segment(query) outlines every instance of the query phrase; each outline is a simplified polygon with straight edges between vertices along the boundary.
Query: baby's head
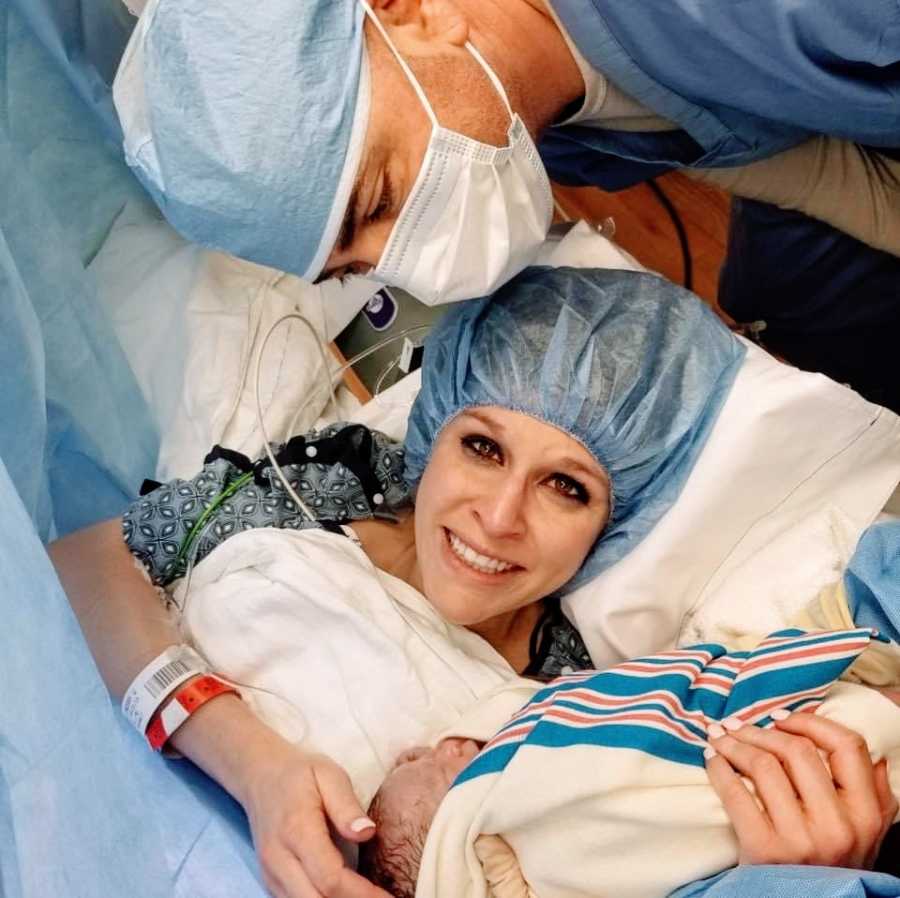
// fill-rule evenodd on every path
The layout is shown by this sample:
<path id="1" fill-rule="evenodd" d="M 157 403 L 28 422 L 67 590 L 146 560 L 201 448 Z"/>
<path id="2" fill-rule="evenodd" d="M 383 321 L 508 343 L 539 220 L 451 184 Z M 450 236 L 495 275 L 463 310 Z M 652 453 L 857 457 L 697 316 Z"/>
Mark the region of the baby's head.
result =
<path id="1" fill-rule="evenodd" d="M 359 872 L 397 898 L 413 898 L 423 849 L 430 826 L 440 804 L 456 777 L 478 753 L 480 747 L 472 740 L 448 737 L 433 749 L 421 748 L 413 749 L 401 755 L 373 799 L 368 814 L 376 824 L 376 836 L 360 846 Z"/>

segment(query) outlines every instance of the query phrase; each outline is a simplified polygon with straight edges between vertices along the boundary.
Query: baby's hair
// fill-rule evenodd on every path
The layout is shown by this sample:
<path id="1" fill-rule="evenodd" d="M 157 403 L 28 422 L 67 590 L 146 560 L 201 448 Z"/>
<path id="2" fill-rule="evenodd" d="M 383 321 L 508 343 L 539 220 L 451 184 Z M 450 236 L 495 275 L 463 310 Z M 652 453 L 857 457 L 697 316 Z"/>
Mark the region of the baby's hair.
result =
<path id="1" fill-rule="evenodd" d="M 388 822 L 384 817 L 380 791 L 375 796 L 368 810 L 368 816 L 376 825 L 376 835 L 360 845 L 358 872 L 374 884 L 382 888 L 395 898 L 415 898 L 416 884 L 425 842 L 431 820 L 425 820 L 419 826 L 407 819 Z"/>

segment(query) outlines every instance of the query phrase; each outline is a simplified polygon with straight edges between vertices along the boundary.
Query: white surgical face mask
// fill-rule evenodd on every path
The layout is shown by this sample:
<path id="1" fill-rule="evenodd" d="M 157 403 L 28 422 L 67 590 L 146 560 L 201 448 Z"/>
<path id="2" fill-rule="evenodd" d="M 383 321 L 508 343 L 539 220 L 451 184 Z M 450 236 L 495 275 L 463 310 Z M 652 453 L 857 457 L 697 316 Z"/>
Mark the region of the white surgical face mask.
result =
<path id="1" fill-rule="evenodd" d="M 432 122 L 432 132 L 419 174 L 392 230 L 380 260 L 370 277 L 407 290 L 429 306 L 482 296 L 491 293 L 533 261 L 545 239 L 552 220 L 553 201 L 548 178 L 533 141 L 520 118 L 512 110 L 500 80 L 472 44 L 465 44 L 499 92 L 511 117 L 507 146 L 496 148 L 440 126 L 422 88 L 366 2 L 360 1 L 391 49 L 415 89 Z"/>

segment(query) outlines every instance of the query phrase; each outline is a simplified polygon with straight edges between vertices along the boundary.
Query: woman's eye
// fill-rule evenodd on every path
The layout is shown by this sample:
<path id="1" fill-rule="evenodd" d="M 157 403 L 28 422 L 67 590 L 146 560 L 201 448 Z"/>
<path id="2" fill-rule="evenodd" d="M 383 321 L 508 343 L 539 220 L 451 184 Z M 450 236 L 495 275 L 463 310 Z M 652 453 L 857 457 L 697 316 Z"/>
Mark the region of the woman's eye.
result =
<path id="1" fill-rule="evenodd" d="M 583 504 L 587 503 L 589 499 L 589 494 L 583 485 L 576 480 L 565 475 L 559 474 L 554 474 L 548 481 L 550 484 L 559 494 L 577 501 Z"/>
<path id="2" fill-rule="evenodd" d="M 502 460 L 502 453 L 498 444 L 488 438 L 476 435 L 471 435 L 463 438 L 462 441 L 464 448 L 477 457 L 484 460 Z"/>

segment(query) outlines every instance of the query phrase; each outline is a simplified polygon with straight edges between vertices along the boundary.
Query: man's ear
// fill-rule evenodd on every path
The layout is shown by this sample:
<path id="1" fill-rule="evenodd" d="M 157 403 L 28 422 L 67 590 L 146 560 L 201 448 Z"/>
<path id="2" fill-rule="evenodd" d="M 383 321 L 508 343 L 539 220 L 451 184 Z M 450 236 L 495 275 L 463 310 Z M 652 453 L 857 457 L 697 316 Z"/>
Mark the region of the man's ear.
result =
<path id="1" fill-rule="evenodd" d="M 453 0 L 369 0 L 373 10 L 383 24 L 389 29 L 394 28 L 406 30 L 420 40 L 432 41 L 462 47 L 469 38 L 469 24 L 464 14 Z"/>
<path id="2" fill-rule="evenodd" d="M 369 0 L 369 4 L 382 23 L 386 26 L 401 26 L 421 24 L 422 19 L 421 14 L 422 0 Z"/>

